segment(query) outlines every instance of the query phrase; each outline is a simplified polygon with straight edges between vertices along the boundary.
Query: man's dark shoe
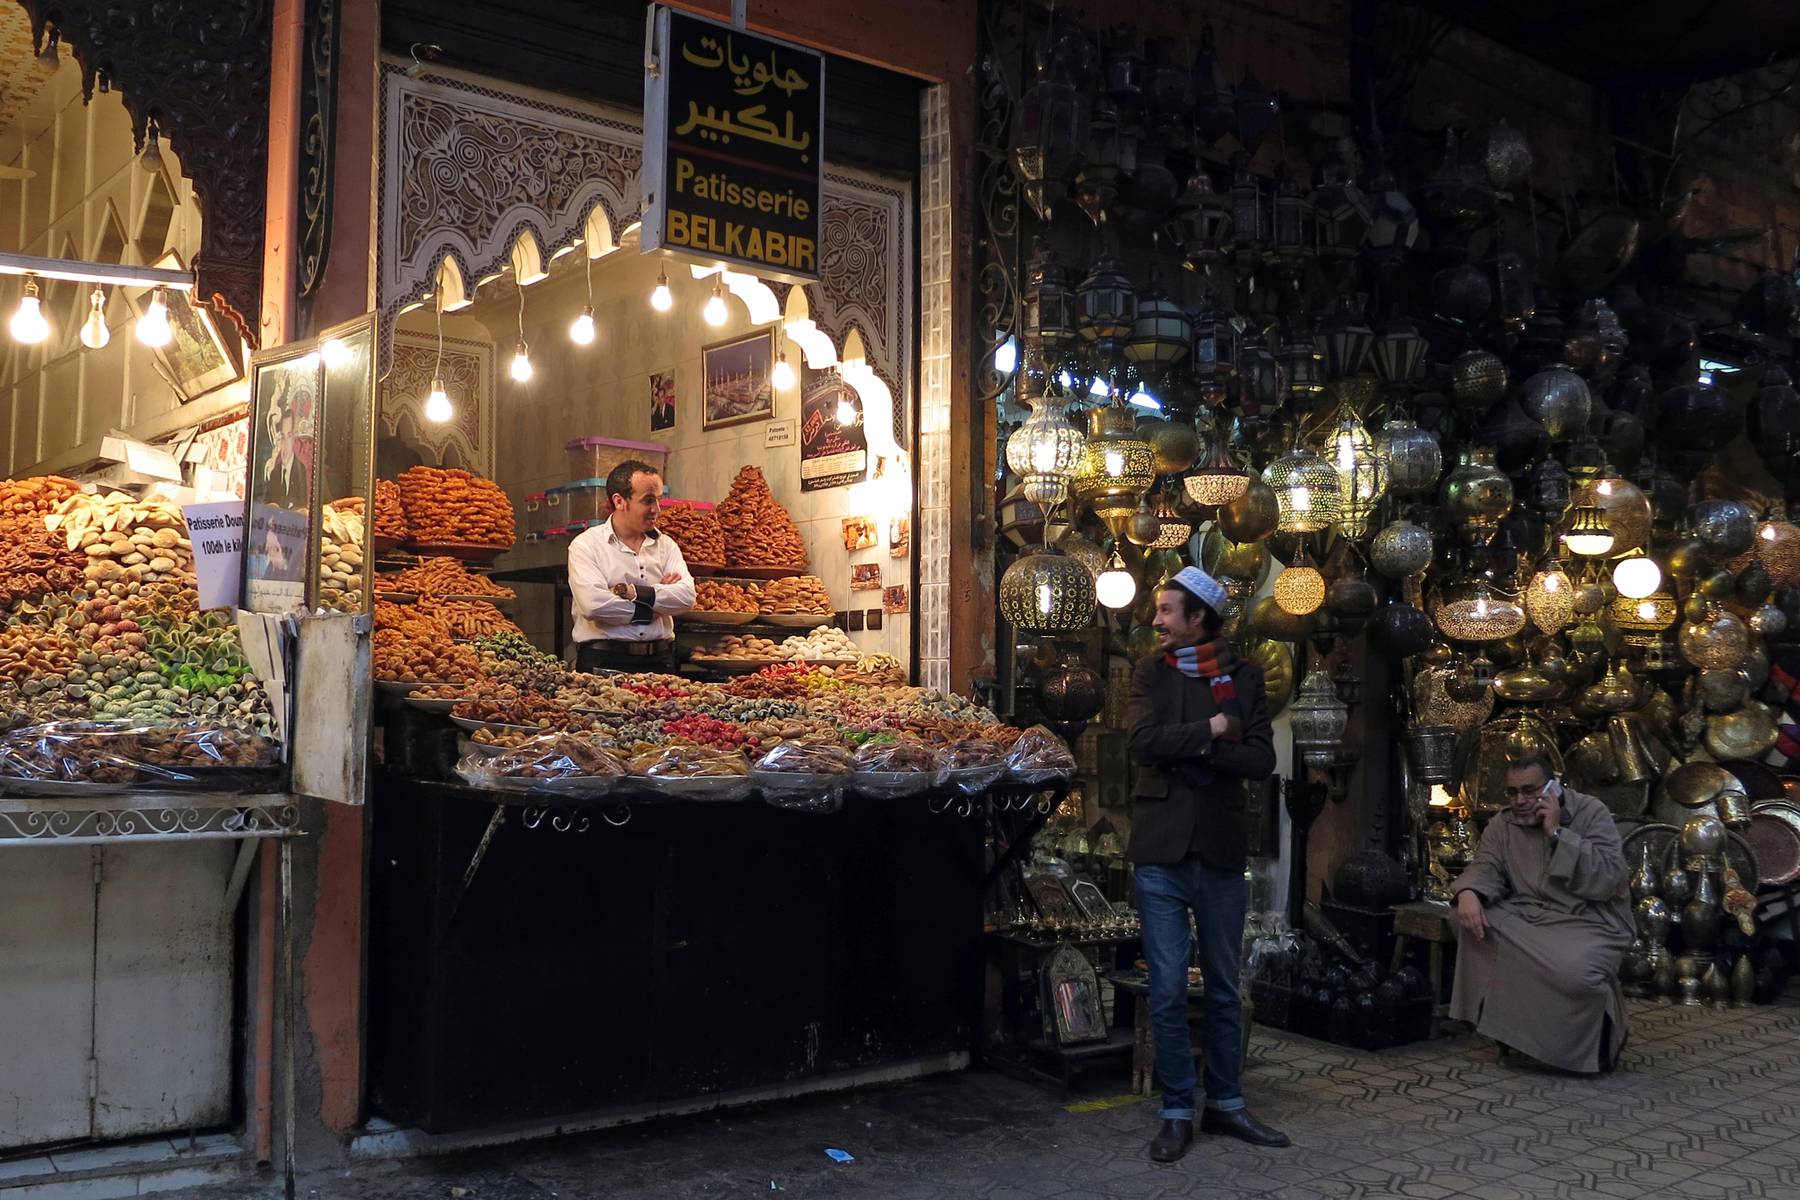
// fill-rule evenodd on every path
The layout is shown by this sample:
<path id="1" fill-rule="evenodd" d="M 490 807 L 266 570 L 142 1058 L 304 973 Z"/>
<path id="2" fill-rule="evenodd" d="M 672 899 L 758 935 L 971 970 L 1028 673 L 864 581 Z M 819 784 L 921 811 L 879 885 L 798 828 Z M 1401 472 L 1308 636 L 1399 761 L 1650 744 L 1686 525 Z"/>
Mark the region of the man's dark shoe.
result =
<path id="1" fill-rule="evenodd" d="M 1159 1132 L 1150 1145 L 1149 1156 L 1152 1161 L 1162 1163 L 1172 1163 L 1181 1158 L 1187 1151 L 1191 1144 L 1193 1136 L 1193 1124 L 1191 1120 L 1165 1119 Z"/>
<path id="2" fill-rule="evenodd" d="M 1288 1136 L 1255 1120 L 1246 1109 L 1239 1109 L 1228 1112 L 1207 1108 L 1203 1111 L 1200 1128 L 1203 1133 L 1227 1135 L 1254 1145 L 1270 1147 L 1286 1147 L 1292 1144 Z"/>

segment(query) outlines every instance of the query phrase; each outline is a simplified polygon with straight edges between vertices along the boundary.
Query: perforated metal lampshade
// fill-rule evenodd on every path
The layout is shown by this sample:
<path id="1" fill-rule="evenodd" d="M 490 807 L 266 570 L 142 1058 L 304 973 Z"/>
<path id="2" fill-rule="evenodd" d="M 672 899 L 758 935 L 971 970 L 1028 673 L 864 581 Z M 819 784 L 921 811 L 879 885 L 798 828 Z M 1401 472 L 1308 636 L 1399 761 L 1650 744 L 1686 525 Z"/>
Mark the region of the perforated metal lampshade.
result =
<path id="1" fill-rule="evenodd" d="M 998 596 L 1001 615 L 1016 628 L 1028 632 L 1050 634 L 1081 632 L 1092 624 L 1096 608 L 1095 575 L 1085 566 L 1054 548 L 1030 548 L 1009 566 L 1001 579 Z"/>
<path id="2" fill-rule="evenodd" d="M 1154 454 L 1150 444 L 1137 434 L 1133 412 L 1121 405 L 1116 404 L 1089 411 L 1090 435 L 1073 479 L 1073 492 L 1077 499 L 1089 505 L 1116 537 L 1121 537 L 1141 498 L 1154 481 Z"/>
<path id="3" fill-rule="evenodd" d="M 1338 524 L 1345 537 L 1358 538 L 1366 536 L 1373 513 L 1388 489 L 1388 466 L 1365 425 L 1346 404 L 1340 408 L 1332 441 L 1334 464 L 1339 478 L 1343 504 Z"/>
<path id="4" fill-rule="evenodd" d="M 1062 503 L 1068 496 L 1072 477 L 1086 447 L 1087 437 L 1068 421 L 1060 404 L 1051 396 L 1040 397 L 1029 418 L 1009 436 L 1006 447 L 1006 459 L 1009 469 L 1020 477 L 1026 497 L 1035 503 L 1047 507 Z"/>
<path id="5" fill-rule="evenodd" d="M 1248 489 L 1251 479 L 1242 466 L 1233 459 L 1222 429 L 1215 427 L 1205 457 L 1183 481 L 1187 496 L 1196 504 L 1216 507 L 1230 504 L 1242 497 Z"/>
<path id="6" fill-rule="evenodd" d="M 1339 520 L 1343 507 L 1342 483 L 1335 468 L 1310 449 L 1300 447 L 1272 463 L 1262 472 L 1263 481 L 1275 492 L 1279 511 L 1277 530 L 1284 533 L 1314 533 L 1328 528 Z"/>

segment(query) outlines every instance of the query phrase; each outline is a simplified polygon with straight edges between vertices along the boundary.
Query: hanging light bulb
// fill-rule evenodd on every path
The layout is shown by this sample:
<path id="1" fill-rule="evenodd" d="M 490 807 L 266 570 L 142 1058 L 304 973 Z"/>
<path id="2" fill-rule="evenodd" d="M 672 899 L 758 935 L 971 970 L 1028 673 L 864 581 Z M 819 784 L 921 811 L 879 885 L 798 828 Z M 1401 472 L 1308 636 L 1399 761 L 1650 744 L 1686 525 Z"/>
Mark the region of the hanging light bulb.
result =
<path id="1" fill-rule="evenodd" d="M 673 308 L 673 296 L 669 284 L 666 272 L 659 273 L 658 280 L 650 295 L 650 305 L 656 312 L 668 313 Z"/>
<path id="2" fill-rule="evenodd" d="M 20 302 L 11 319 L 9 326 L 11 335 L 16 342 L 29 345 L 43 342 L 49 335 L 49 326 L 41 311 L 38 290 L 35 280 L 27 276 Z"/>
<path id="3" fill-rule="evenodd" d="M 440 424 L 448 422 L 454 415 L 454 408 L 448 396 L 441 378 L 433 377 L 431 388 L 425 402 L 423 412 L 427 420 Z"/>
<path id="4" fill-rule="evenodd" d="M 1618 594 L 1634 600 L 1649 597 L 1661 586 L 1662 571 L 1656 562 L 1648 556 L 1639 553 L 1620 559 L 1613 569 L 1613 581 Z"/>
<path id="5" fill-rule="evenodd" d="M 857 424 L 858 414 L 856 406 L 847 393 L 840 393 L 835 412 L 836 422 L 840 428 L 849 428 Z"/>
<path id="6" fill-rule="evenodd" d="M 1614 537 L 1605 520 L 1604 512 L 1598 505 L 1579 505 L 1574 509 L 1571 525 L 1563 536 L 1564 543 L 1571 552 L 1586 557 L 1595 557 L 1604 555 L 1613 547 Z"/>
<path id="7" fill-rule="evenodd" d="M 1095 583 L 1095 595 L 1103 606 L 1117 610 L 1128 607 L 1136 597 L 1137 583 L 1126 567 L 1116 548 L 1103 571 L 1097 577 Z"/>
<path id="8" fill-rule="evenodd" d="M 596 332 L 593 307 L 589 305 L 584 307 L 579 315 L 571 324 L 569 334 L 572 341 L 579 345 L 590 345 L 595 340 Z"/>
<path id="9" fill-rule="evenodd" d="M 512 359 L 509 371 L 512 379 L 521 383 L 529 381 L 533 375 L 533 367 L 529 358 L 528 345 L 524 340 L 518 340 L 515 346 L 515 353 Z"/>
<path id="10" fill-rule="evenodd" d="M 154 290 L 148 304 L 136 323 L 136 336 L 138 341 L 149 347 L 158 348 L 168 345 L 172 338 L 172 331 L 168 318 L 168 310 L 163 298 L 163 289 L 159 287 Z"/>
<path id="11" fill-rule="evenodd" d="M 772 371 L 771 378 L 772 385 L 778 390 L 787 390 L 796 385 L 796 374 L 784 350 L 779 356 L 777 362 Z"/>
<path id="12" fill-rule="evenodd" d="M 158 126 L 153 122 L 147 123 L 145 145 L 138 159 L 138 165 L 145 173 L 156 174 L 162 170 L 163 162 L 160 152 Z"/>
<path id="13" fill-rule="evenodd" d="M 90 349 L 101 349 L 110 342 L 110 331 L 106 323 L 104 310 L 105 298 L 102 289 L 96 286 L 90 296 L 90 311 L 82 326 L 79 336 L 82 344 Z"/>
<path id="14" fill-rule="evenodd" d="M 728 319 L 729 313 L 722 284 L 716 281 L 710 295 L 703 309 L 703 317 L 708 324 L 716 327 L 724 325 Z"/>

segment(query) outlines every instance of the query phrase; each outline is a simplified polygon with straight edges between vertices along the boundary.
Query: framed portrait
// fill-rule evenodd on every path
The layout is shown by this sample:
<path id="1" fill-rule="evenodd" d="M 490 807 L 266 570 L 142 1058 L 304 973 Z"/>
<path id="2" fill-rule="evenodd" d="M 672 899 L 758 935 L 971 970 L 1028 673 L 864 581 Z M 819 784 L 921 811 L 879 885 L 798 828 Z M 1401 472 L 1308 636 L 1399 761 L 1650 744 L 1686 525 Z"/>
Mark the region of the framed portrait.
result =
<path id="1" fill-rule="evenodd" d="M 675 426 L 677 417 L 675 376 L 672 371 L 667 373 L 650 373 L 649 378 L 650 402 L 650 427 L 653 432 L 670 429 Z"/>
<path id="2" fill-rule="evenodd" d="M 774 355 L 774 342 L 772 329 L 759 332 L 703 348 L 703 429 L 712 429 L 746 423 L 769 420 L 773 414 L 773 388 L 770 379 Z"/>
<path id="3" fill-rule="evenodd" d="M 243 579 L 245 609 L 263 612 L 293 612 L 305 607 L 308 570 L 307 550 L 314 500 L 314 481 L 322 376 L 320 356 L 303 345 L 288 354 L 275 354 L 255 362 L 247 481 L 248 528 Z"/>
<path id="4" fill-rule="evenodd" d="M 214 316 L 203 303 L 197 303 L 192 293 L 164 288 L 163 296 L 173 337 L 167 344 L 151 351 L 185 403 L 244 376 L 235 332 L 222 333 Z M 185 270 L 187 266 L 173 250 L 153 265 L 162 268 Z M 148 306 L 152 292 L 146 291 L 134 296 L 134 305 L 139 317 Z"/>

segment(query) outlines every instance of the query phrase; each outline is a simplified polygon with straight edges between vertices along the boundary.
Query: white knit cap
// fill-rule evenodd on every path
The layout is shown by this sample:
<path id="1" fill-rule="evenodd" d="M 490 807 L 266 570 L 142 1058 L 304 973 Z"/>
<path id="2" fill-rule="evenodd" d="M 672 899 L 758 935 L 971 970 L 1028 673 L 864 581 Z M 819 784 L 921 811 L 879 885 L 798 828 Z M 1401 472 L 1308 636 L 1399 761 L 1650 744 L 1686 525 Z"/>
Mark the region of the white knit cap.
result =
<path id="1" fill-rule="evenodd" d="M 1187 566 L 1173 576 L 1168 585 L 1178 587 L 1204 602 L 1216 614 L 1223 615 L 1227 601 L 1227 593 L 1219 582 L 1196 566 Z"/>

